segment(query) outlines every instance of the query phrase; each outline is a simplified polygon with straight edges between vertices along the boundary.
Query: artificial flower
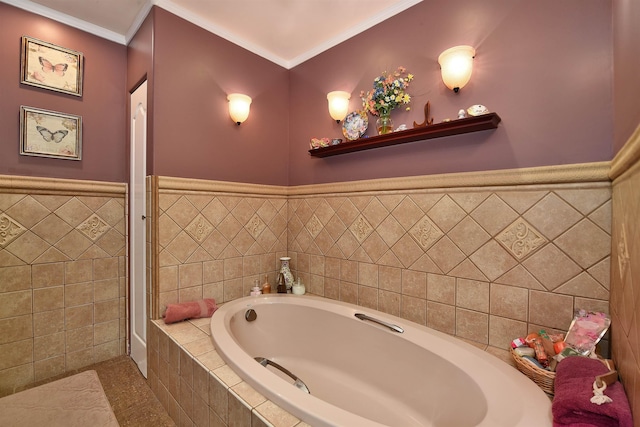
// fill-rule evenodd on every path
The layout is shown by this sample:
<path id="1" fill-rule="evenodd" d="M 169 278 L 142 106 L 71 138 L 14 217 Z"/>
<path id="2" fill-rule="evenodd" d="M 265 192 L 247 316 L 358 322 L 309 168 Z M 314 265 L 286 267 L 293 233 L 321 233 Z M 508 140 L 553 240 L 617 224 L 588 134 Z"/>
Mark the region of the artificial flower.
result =
<path id="1" fill-rule="evenodd" d="M 373 84 L 373 89 L 367 92 L 361 91 L 360 95 L 363 102 L 363 108 L 373 115 L 387 115 L 394 109 L 410 103 L 411 97 L 406 91 L 414 77 L 414 75 L 406 72 L 405 67 L 399 67 L 393 73 L 383 72 L 382 75 L 375 78 Z M 409 110 L 410 106 L 405 108 Z"/>

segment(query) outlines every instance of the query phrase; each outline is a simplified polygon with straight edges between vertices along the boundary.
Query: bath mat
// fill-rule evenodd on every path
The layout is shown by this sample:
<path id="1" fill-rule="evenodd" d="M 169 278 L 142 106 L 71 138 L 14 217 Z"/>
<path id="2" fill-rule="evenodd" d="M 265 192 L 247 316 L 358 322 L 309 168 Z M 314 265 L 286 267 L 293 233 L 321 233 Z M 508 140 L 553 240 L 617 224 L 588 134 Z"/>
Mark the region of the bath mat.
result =
<path id="1" fill-rule="evenodd" d="M 90 370 L 8 396 L 0 399 L 0 426 L 7 427 L 29 426 L 92 427 L 119 427 L 118 423 L 99 380 L 96 371 Z"/>

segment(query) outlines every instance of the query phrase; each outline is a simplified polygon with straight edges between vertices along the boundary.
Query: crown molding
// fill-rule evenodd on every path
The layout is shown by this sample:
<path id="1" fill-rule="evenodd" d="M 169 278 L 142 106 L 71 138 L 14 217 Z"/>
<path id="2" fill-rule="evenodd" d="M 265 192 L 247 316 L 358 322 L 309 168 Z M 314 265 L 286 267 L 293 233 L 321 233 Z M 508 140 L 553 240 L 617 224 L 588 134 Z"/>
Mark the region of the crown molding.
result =
<path id="1" fill-rule="evenodd" d="M 389 7 L 374 15 L 369 19 L 354 26 L 321 44 L 286 62 L 285 68 L 290 69 L 295 67 L 333 47 L 361 33 L 417 4 L 424 0 L 403 0 Z"/>
<path id="2" fill-rule="evenodd" d="M 236 36 L 230 32 L 202 18 L 196 14 L 184 8 L 177 5 L 170 0 L 155 0 L 153 4 L 177 16 L 186 20 L 191 23 L 204 29 L 209 32 L 227 40 L 234 44 L 239 46 L 278 65 L 288 69 L 288 61 L 256 45 Z"/>
<path id="3" fill-rule="evenodd" d="M 154 1 L 150 0 L 147 0 L 135 18 L 133 22 L 127 31 L 125 35 L 125 39 L 127 46 L 131 40 L 135 35 L 148 15 L 154 5 Z"/>
<path id="4" fill-rule="evenodd" d="M 99 26 L 71 16 L 41 5 L 27 0 L 0 0 L 2 2 L 24 10 L 53 20 L 83 31 L 119 44 L 126 45 L 125 36 Z"/>

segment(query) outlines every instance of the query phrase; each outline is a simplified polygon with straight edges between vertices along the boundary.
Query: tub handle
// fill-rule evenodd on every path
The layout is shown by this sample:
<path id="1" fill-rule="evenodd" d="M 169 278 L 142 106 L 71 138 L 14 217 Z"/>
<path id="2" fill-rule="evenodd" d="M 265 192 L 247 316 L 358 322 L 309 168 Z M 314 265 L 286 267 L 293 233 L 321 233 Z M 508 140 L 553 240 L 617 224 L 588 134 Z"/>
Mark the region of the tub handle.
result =
<path id="1" fill-rule="evenodd" d="M 375 318 L 362 313 L 356 313 L 355 316 L 356 317 L 361 320 L 366 321 L 370 321 L 378 324 L 388 328 L 395 332 L 399 333 L 403 333 L 404 332 L 403 328 L 400 327 L 394 324 L 389 323 Z"/>
<path id="2" fill-rule="evenodd" d="M 294 382 L 294 386 L 300 389 L 309 394 L 311 393 L 305 383 L 287 369 L 275 362 L 269 359 L 261 357 L 255 357 L 254 359 L 263 366 L 266 367 L 269 365 L 279 370 L 291 378 Z"/>

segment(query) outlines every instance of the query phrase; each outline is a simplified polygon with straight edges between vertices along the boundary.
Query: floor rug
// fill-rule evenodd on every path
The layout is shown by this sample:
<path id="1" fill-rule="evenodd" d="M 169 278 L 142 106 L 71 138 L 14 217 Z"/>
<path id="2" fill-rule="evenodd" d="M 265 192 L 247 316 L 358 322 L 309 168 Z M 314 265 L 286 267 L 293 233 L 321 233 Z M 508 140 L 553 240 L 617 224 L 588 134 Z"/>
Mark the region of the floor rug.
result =
<path id="1" fill-rule="evenodd" d="M 7 427 L 29 426 L 66 427 L 119 427 L 118 423 L 100 382 L 96 371 L 90 370 L 8 396 L 0 398 L 0 426 Z"/>

